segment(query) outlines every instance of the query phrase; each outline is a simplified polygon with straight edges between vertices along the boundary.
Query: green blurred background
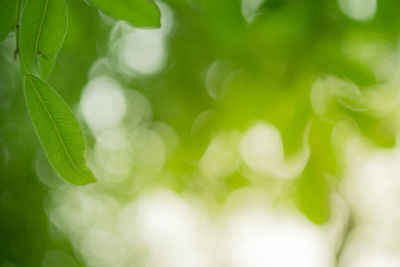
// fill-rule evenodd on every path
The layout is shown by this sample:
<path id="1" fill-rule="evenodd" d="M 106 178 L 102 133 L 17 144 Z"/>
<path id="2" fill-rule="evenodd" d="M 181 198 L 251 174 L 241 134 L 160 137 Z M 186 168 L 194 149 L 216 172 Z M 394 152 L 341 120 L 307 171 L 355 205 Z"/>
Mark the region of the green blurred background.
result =
<path id="1" fill-rule="evenodd" d="M 398 255 L 400 236 L 396 229 L 398 213 L 396 202 L 400 193 L 397 138 L 399 132 L 400 2 L 395 0 L 169 0 L 157 2 L 162 12 L 162 29 L 138 29 L 107 17 L 81 0 L 67 0 L 69 18 L 68 33 L 48 81 L 61 95 L 78 116 L 88 142 L 88 157 L 99 183 L 82 187 L 72 186 L 57 176 L 47 161 L 29 119 L 17 63 L 14 59 L 15 36 L 12 32 L 0 46 L 0 267 L 23 266 L 255 266 L 400 266 L 400 257 L 384 254 L 389 250 Z M 282 242 L 282 251 L 297 251 L 300 261 L 290 263 L 278 257 L 275 262 L 264 259 L 274 250 L 263 241 L 274 233 L 280 241 L 281 231 L 242 233 L 244 237 L 253 236 L 248 243 L 235 238 L 237 230 L 219 236 L 231 217 L 229 210 L 252 210 L 256 207 L 268 214 L 290 214 L 274 217 L 277 222 L 299 222 L 327 237 L 331 226 L 338 231 L 332 242 L 324 252 L 303 241 L 302 237 L 282 232 L 289 244 Z M 182 218 L 205 218 L 211 226 L 199 229 L 193 225 L 192 232 L 216 233 L 227 245 L 214 240 L 196 247 L 197 238 L 184 241 L 192 250 L 201 251 L 216 247 L 222 251 L 187 259 L 185 251 L 176 252 L 176 261 L 170 261 L 164 249 L 180 242 L 174 234 Z M 361 239 L 365 243 L 385 239 L 379 247 L 383 252 L 371 261 L 366 260 L 376 248 L 361 248 L 355 240 Z M 142 233 L 167 236 L 157 242 Z M 360 226 L 368 228 L 367 234 L 355 234 Z M 232 253 L 237 249 L 244 253 L 248 247 L 251 254 Z M 311 253 L 298 249 L 308 244 Z M 148 215 L 159 208 L 161 216 Z M 190 215 L 192 208 L 203 215 Z M 127 214 L 135 214 L 132 224 Z M 184 235 L 186 225 L 176 235 Z M 236 247 L 242 241 L 248 246 Z M 322 238 L 317 242 L 331 243 Z M 245 223 L 237 229 L 249 227 Z M 158 220 L 161 226 L 153 225 Z"/>

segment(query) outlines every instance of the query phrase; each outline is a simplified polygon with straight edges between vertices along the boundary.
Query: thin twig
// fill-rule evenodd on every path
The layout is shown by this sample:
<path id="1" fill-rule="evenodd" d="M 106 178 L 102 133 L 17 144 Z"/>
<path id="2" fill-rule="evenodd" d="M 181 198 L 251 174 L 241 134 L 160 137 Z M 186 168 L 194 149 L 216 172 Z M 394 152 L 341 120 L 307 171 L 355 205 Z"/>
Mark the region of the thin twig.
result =
<path id="1" fill-rule="evenodd" d="M 18 18 L 16 26 L 16 47 L 14 53 L 14 58 L 16 61 L 19 54 L 20 36 L 20 27 L 22 12 L 22 4 L 23 0 L 18 0 Z"/>
<path id="2" fill-rule="evenodd" d="M 343 255 L 344 250 L 346 245 L 349 240 L 350 236 L 354 229 L 356 225 L 355 219 L 353 215 L 351 214 L 349 214 L 349 218 L 345 229 L 344 232 L 342 241 L 336 255 L 336 264 L 338 265 Z"/>

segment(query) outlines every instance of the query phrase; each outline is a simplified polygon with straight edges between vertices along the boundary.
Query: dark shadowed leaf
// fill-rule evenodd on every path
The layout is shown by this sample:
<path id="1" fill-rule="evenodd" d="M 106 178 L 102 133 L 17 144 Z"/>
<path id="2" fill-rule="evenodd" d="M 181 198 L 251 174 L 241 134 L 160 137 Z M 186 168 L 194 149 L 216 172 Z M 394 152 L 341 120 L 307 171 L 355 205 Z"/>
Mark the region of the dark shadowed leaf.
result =
<path id="1" fill-rule="evenodd" d="M 87 165 L 85 157 L 86 144 L 80 126 L 70 109 L 57 93 L 44 81 L 34 75 L 28 74 L 25 79 L 25 92 L 27 102 L 34 125 L 49 159 L 55 170 L 66 180 L 74 184 L 86 184 L 97 181 Z"/>
<path id="2" fill-rule="evenodd" d="M 12 28 L 16 26 L 17 16 L 17 12 L 18 0 L 1 0 L 0 3 L 0 42 L 4 40 Z"/>

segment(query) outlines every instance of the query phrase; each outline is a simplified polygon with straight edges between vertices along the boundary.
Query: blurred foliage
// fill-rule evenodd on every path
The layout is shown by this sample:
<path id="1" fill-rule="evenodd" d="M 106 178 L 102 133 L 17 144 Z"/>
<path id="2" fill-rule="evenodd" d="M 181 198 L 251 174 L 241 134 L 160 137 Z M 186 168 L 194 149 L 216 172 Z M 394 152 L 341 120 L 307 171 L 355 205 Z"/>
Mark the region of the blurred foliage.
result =
<path id="1" fill-rule="evenodd" d="M 398 108 L 386 100 L 395 99 L 399 82 L 394 78 L 399 69 L 385 65 L 386 57 L 397 54 L 400 31 L 400 2 L 396 0 L 379 1 L 374 17 L 366 21 L 357 21 L 344 14 L 336 0 L 264 0 L 251 17 L 244 17 L 241 0 L 164 0 L 172 11 L 174 23 L 165 40 L 166 61 L 163 68 L 150 74 L 130 73 L 128 67 L 120 64 L 117 55 L 122 48 L 115 44 L 126 35 L 120 24 L 79 0 L 67 0 L 69 19 L 67 35 L 54 66 L 44 66 L 49 74 L 49 81 L 81 119 L 85 135 L 93 151 L 97 137 L 84 122 L 78 108 L 83 88 L 89 83 L 96 64 L 104 58 L 107 63 L 100 71 L 118 81 L 123 87 L 142 94 L 150 101 L 152 109 L 151 121 L 167 123 L 176 131 L 180 141 L 176 151 L 165 162 L 163 168 L 175 174 L 167 177 L 155 174 L 136 185 L 134 192 L 128 191 L 132 181 L 98 185 L 106 194 L 114 194 L 121 201 L 153 185 L 165 185 L 178 192 L 193 191 L 217 203 L 224 202 L 229 193 L 248 185 L 257 185 L 267 191 L 282 187 L 286 189 L 285 197 L 294 201 L 299 209 L 314 223 L 323 224 L 330 218 L 330 194 L 335 180 L 340 180 L 341 170 L 339 149 L 332 146 L 332 131 L 339 120 L 351 121 L 374 146 L 393 148 L 399 123 L 393 114 Z M 42 183 L 35 166 L 41 151 L 25 107 L 21 81 L 18 75 L 18 64 L 13 58 L 16 36 L 11 32 L 4 42 L 0 44 L 0 266 L 41 266 L 48 250 L 62 250 L 83 267 L 84 262 L 65 239 L 53 234 L 43 207 L 47 198 L 55 189 Z M 198 164 L 214 137 L 222 131 L 236 130 L 244 133 L 254 121 L 265 121 L 277 128 L 282 138 L 284 157 L 291 157 L 301 150 L 305 143 L 309 144 L 310 154 L 305 170 L 292 180 L 274 180 L 271 174 L 247 172 L 245 164 L 223 176 L 222 182 L 209 181 L 198 173 Z M 383 104 L 374 111 L 372 98 L 377 100 L 382 99 Z M 144 174 L 135 169 L 131 175 L 134 180 Z M 236 145 L 237 141 L 232 133 L 231 143 Z M 389 111 L 378 113 L 385 105 Z M 213 74 L 209 74 L 212 65 L 215 70 Z"/>

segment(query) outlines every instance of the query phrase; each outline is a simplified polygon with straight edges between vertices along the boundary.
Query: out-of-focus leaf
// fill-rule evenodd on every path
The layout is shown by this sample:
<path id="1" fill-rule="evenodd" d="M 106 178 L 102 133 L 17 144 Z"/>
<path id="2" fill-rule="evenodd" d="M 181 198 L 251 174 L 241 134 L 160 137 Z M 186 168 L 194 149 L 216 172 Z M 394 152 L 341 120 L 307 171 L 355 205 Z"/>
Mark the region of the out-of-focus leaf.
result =
<path id="1" fill-rule="evenodd" d="M 317 224 L 322 224 L 328 221 L 330 216 L 330 190 L 327 177 L 332 176 L 332 177 L 336 176 L 336 160 L 331 141 L 332 129 L 334 124 L 320 120 L 316 117 L 312 122 L 308 141 L 311 151 L 309 162 L 300 180 L 296 190 L 299 209 L 312 221 Z"/>
<path id="2" fill-rule="evenodd" d="M 16 25 L 17 16 L 17 12 L 18 0 L 1 0 L 0 3 L 0 42 L 4 40 L 8 34 L 11 29 Z"/>
<path id="3" fill-rule="evenodd" d="M 353 112 L 349 112 L 354 120 L 356 121 L 359 127 L 362 134 L 377 146 L 388 148 L 393 148 L 396 144 L 397 128 L 396 121 L 390 117 L 376 118 L 372 117 L 365 113 Z"/>
<path id="4" fill-rule="evenodd" d="M 97 181 L 87 165 L 85 157 L 86 144 L 80 126 L 70 109 L 57 93 L 45 82 L 34 75 L 28 74 L 25 79 L 25 93 L 27 102 L 34 125 L 49 159 L 55 170 L 66 180 L 74 184 L 86 184 Z"/>
<path id="5" fill-rule="evenodd" d="M 160 27 L 160 10 L 154 2 L 150 0 L 112 0 L 114 1 L 106 0 L 90 0 L 90 2 L 106 14 L 114 18 L 119 20 L 123 20 L 128 22 L 135 26 L 142 27 Z"/>
<path id="6" fill-rule="evenodd" d="M 298 204 L 299 208 L 313 223 L 321 225 L 329 220 L 330 216 L 330 206 L 329 193 L 330 195 L 328 184 L 325 178 L 323 173 L 318 172 L 318 168 L 311 163 L 306 169 L 303 175 L 300 179 L 300 183 L 297 187 Z M 317 162 L 314 163 L 318 164 Z"/>
<path id="7" fill-rule="evenodd" d="M 21 59 L 24 66 L 25 70 L 29 72 L 32 64 L 39 53 L 44 58 L 49 60 L 54 58 L 57 54 L 63 43 L 67 27 L 67 14 L 65 0 L 28 0 L 24 7 L 21 19 L 20 42 L 20 49 Z"/>

